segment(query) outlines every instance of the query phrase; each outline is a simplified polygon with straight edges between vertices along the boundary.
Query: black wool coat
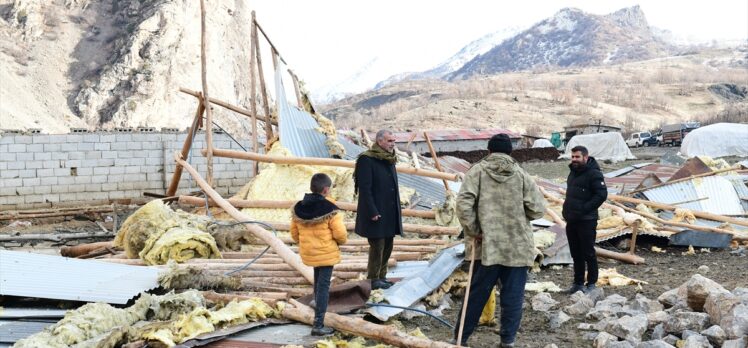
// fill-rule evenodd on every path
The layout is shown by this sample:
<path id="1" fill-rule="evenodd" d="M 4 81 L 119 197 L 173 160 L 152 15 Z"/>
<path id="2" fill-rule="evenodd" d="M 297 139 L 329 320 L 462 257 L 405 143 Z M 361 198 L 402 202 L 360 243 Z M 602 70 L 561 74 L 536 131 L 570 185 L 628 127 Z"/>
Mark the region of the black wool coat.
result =
<path id="1" fill-rule="evenodd" d="M 562 215 L 566 221 L 575 221 L 598 220 L 598 208 L 604 203 L 607 198 L 607 189 L 604 178 L 599 166 L 593 157 L 589 157 L 587 164 L 577 169 L 570 166 L 571 171 L 567 179 L 567 192 L 563 207 Z"/>
<path id="2" fill-rule="evenodd" d="M 389 238 L 402 233 L 402 223 L 399 190 L 396 170 L 394 165 L 387 161 L 365 156 L 360 156 L 356 163 L 355 179 L 358 190 L 358 200 L 355 233 L 363 237 L 375 239 L 382 238 Z M 381 216 L 377 222 L 370 219 L 377 215 Z"/>

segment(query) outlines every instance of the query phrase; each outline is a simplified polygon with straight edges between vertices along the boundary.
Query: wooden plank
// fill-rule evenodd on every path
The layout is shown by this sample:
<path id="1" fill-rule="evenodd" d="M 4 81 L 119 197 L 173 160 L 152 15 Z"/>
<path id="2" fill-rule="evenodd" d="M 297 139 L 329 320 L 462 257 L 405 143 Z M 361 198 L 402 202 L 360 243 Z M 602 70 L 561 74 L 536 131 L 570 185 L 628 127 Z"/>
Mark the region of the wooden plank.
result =
<path id="1" fill-rule="evenodd" d="M 250 107 L 252 123 L 252 148 L 255 153 L 259 152 L 258 137 L 256 95 L 257 88 L 256 83 L 256 64 L 257 41 L 255 40 L 257 27 L 253 25 L 251 31 L 251 35 L 250 40 L 251 44 L 250 63 L 250 94 L 251 102 Z M 258 174 L 258 162 L 252 162 L 252 171 L 254 175 Z M 255 11 L 251 12 L 252 23 L 255 23 Z"/>
<path id="2" fill-rule="evenodd" d="M 207 44 L 206 29 L 206 17 L 205 0 L 200 0 L 201 18 L 201 75 L 203 94 L 203 104 L 207 104 L 210 102 L 207 101 L 209 97 L 207 79 L 207 65 L 206 48 Z M 213 141 L 212 136 L 213 120 L 211 107 L 205 107 L 207 120 L 205 128 L 206 134 L 206 146 L 207 172 L 206 181 L 209 186 L 213 187 Z"/>
<path id="3" fill-rule="evenodd" d="M 256 53 L 257 68 L 258 72 L 259 82 L 259 86 L 261 94 L 263 101 L 264 112 L 268 121 L 271 117 L 268 95 L 267 94 L 266 86 L 262 64 L 262 56 L 259 44 L 259 39 L 257 34 L 257 30 L 255 30 L 254 33 L 253 41 L 257 42 Z M 273 137 L 272 124 L 269 122 L 265 122 L 266 144 L 266 150 L 268 150 Z M 255 20 L 255 26 L 260 29 Z"/>
<path id="4" fill-rule="evenodd" d="M 189 130 L 181 151 L 182 158 L 187 158 L 191 148 L 194 136 L 201 122 L 203 112 L 204 114 L 205 109 L 201 93 L 198 92 L 199 99 L 198 106 L 193 122 Z M 182 173 L 182 167 L 177 164 L 168 189 L 165 196 L 174 196 L 178 188 Z"/>
<path id="5" fill-rule="evenodd" d="M 437 154 L 428 135 L 428 133 L 424 131 L 423 134 L 428 146 L 434 162 L 434 164 L 436 168 L 439 172 L 444 172 L 438 160 Z M 447 194 L 451 194 L 451 190 L 446 180 L 442 180 Z"/>
<path id="6" fill-rule="evenodd" d="M 248 117 L 252 117 L 252 111 L 232 105 L 227 102 L 213 98 L 209 98 L 210 103 L 238 113 Z M 196 97 L 202 101 L 202 97 L 201 97 L 199 92 L 195 91 L 185 88 L 180 88 L 179 91 L 183 93 L 191 95 Z M 268 122 L 266 116 L 256 115 L 258 120 L 264 122 Z M 271 122 L 273 124 L 277 123 Z"/>

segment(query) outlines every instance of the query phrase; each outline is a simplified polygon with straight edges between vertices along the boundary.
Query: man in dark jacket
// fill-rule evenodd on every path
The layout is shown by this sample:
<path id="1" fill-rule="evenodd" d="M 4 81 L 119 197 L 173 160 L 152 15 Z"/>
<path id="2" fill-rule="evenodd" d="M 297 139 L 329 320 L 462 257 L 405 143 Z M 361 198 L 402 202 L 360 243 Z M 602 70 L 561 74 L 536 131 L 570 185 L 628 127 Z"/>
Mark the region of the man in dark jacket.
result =
<path id="1" fill-rule="evenodd" d="M 589 156 L 588 150 L 583 146 L 577 146 L 572 149 L 570 171 L 567 181 L 567 191 L 562 214 L 567 223 L 566 230 L 570 252 L 574 263 L 574 282 L 567 292 L 572 294 L 578 291 L 587 292 L 595 288 L 598 277 L 598 268 L 595 250 L 596 231 L 598 216 L 598 208 L 607 200 L 607 189 L 604 178 L 599 166 L 594 158 Z M 584 286 L 585 274 L 585 268 L 587 268 L 587 282 Z"/>
<path id="2" fill-rule="evenodd" d="M 376 136 L 376 141 L 372 148 L 362 153 L 357 159 L 354 175 L 354 180 L 358 196 L 358 202 L 355 232 L 368 240 L 369 245 L 368 272 L 367 278 L 371 280 L 372 289 L 387 289 L 393 284 L 386 280 L 387 266 L 393 247 L 394 236 L 398 234 L 402 235 L 402 223 L 398 180 L 395 165 L 397 161 L 394 150 L 395 144 L 395 136 L 387 130 L 380 130 Z"/>

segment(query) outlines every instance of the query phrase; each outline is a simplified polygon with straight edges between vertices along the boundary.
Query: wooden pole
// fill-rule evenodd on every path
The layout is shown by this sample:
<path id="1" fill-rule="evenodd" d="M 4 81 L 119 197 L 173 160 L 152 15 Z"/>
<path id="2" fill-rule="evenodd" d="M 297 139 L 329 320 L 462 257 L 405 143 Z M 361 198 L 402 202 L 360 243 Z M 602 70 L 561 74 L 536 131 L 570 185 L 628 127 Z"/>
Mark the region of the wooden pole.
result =
<path id="1" fill-rule="evenodd" d="M 60 250 L 61 256 L 74 258 L 85 255 L 97 249 L 102 248 L 114 248 L 112 241 L 108 241 L 104 242 L 97 242 L 93 243 L 81 244 L 74 246 L 63 246 Z"/>
<path id="2" fill-rule="evenodd" d="M 424 130 L 423 134 L 428 146 L 434 162 L 434 164 L 436 168 L 439 172 L 444 172 L 442 169 L 440 164 L 438 160 L 437 154 L 427 133 Z M 448 195 L 452 192 L 446 180 L 443 180 L 443 184 Z"/>
<path id="3" fill-rule="evenodd" d="M 457 342 L 458 346 L 461 346 L 465 317 L 466 311 L 468 304 L 469 297 L 472 280 L 475 258 L 476 239 L 474 237 L 471 241 L 471 258 L 468 275 L 468 282 L 466 286 L 465 294 L 460 317 L 460 321 L 457 338 Z M 493 292 L 493 286 L 491 290 Z M 426 134 L 424 131 L 424 135 Z"/>
<path id="4" fill-rule="evenodd" d="M 640 222 L 638 219 L 637 221 L 635 221 L 632 227 L 632 236 L 630 248 L 629 253 L 632 255 L 636 254 L 635 253 L 635 249 L 638 232 L 639 228 Z"/>
<path id="5" fill-rule="evenodd" d="M 360 128 L 360 133 L 365 146 L 365 147 L 370 148 L 373 146 L 373 143 L 368 134 L 363 128 Z"/>
<path id="6" fill-rule="evenodd" d="M 609 195 L 608 199 L 615 202 L 622 202 L 636 204 L 642 204 L 659 209 L 674 211 L 676 209 L 680 209 L 677 207 L 672 205 L 634 198 L 625 196 L 615 195 Z M 716 221 L 725 222 L 748 227 L 748 220 L 742 220 L 730 217 L 700 211 L 692 210 L 693 215 L 698 218 Z"/>
<path id="7" fill-rule="evenodd" d="M 207 44 L 206 29 L 206 15 L 205 0 L 200 0 L 201 18 L 201 75 L 203 94 L 203 104 L 208 105 L 205 109 L 207 118 L 205 125 L 206 137 L 207 174 L 206 179 L 208 186 L 213 186 L 213 142 L 212 135 L 213 121 L 211 108 L 208 101 L 209 97 L 207 79 L 207 63 L 206 48 Z"/>
<path id="8" fill-rule="evenodd" d="M 218 157 L 241 159 L 279 164 L 315 165 L 326 166 L 333 166 L 351 168 L 355 168 L 355 161 L 327 158 L 305 158 L 289 156 L 277 156 L 238 151 L 219 149 L 214 149 L 213 154 Z M 397 172 L 401 173 L 454 181 L 458 181 L 458 176 L 454 174 L 415 168 L 407 166 L 397 165 L 396 168 Z"/>
<path id="9" fill-rule="evenodd" d="M 254 34 L 253 41 L 257 42 L 256 53 L 256 57 L 259 81 L 260 87 L 259 85 L 260 90 L 263 100 L 263 105 L 266 118 L 269 121 L 271 120 L 271 116 L 264 75 L 261 56 L 262 56 L 259 44 L 259 38 L 256 30 L 254 30 Z M 270 143 L 273 137 L 272 124 L 269 122 L 265 122 L 266 144 L 266 149 L 269 149 Z M 256 29 L 260 29 L 256 21 L 253 21 L 254 25 Z"/>
<path id="10" fill-rule="evenodd" d="M 416 138 L 418 133 L 417 132 L 413 132 L 410 137 L 406 145 L 405 150 L 406 151 L 408 151 L 410 146 L 415 138 Z"/>
<path id="11" fill-rule="evenodd" d="M 256 34 L 256 26 L 252 24 L 250 40 L 251 42 L 250 65 L 250 89 L 251 101 L 250 108 L 252 116 L 252 145 L 253 151 L 257 153 L 259 152 L 257 119 L 256 86 L 256 63 L 257 41 L 255 40 Z M 252 162 L 252 170 L 254 175 L 258 174 L 258 162 Z M 255 11 L 251 12 L 252 23 L 255 21 Z"/>
<path id="12" fill-rule="evenodd" d="M 303 264 L 299 256 L 292 251 L 279 239 L 263 228 L 255 224 L 246 224 L 245 226 L 249 231 L 268 245 L 291 266 L 296 269 L 312 284 L 314 280 L 312 268 Z M 197 171 L 188 163 L 179 157 L 179 153 L 175 153 L 175 158 L 176 162 L 181 164 L 192 176 L 198 184 L 210 198 L 214 200 L 218 205 L 236 220 L 240 222 L 253 221 L 249 217 L 235 208 L 221 197 L 210 185 L 202 179 Z"/>
<path id="13" fill-rule="evenodd" d="M 339 331 L 376 340 L 391 345 L 398 347 L 421 348 L 451 348 L 456 346 L 443 342 L 433 341 L 426 338 L 414 337 L 398 330 L 395 326 L 389 325 L 380 325 L 369 322 L 359 318 L 346 317 L 333 313 L 325 313 L 324 324 Z M 291 299 L 291 305 L 284 307 L 281 313 L 284 318 L 312 325 L 314 318 L 314 311 L 309 307 Z"/>
<path id="14" fill-rule="evenodd" d="M 253 114 L 250 110 L 245 109 L 232 105 L 227 102 L 213 98 L 209 98 L 210 103 L 238 113 L 251 118 Z M 201 101 L 203 100 L 199 92 L 194 91 L 186 88 L 180 88 L 179 91 L 183 93 L 197 97 Z M 270 122 L 268 117 L 258 115 L 254 114 L 259 121 L 266 122 Z M 276 124 L 275 122 L 271 122 L 272 124 Z"/>
<path id="15" fill-rule="evenodd" d="M 305 109 L 303 103 L 301 91 L 300 86 L 300 84 L 297 76 L 289 69 L 288 71 L 292 79 L 294 87 L 295 94 L 297 99 L 298 107 L 303 110 Z"/>
<path id="16" fill-rule="evenodd" d="M 227 201 L 237 208 L 253 208 L 276 209 L 289 209 L 295 205 L 298 201 L 289 201 L 251 200 L 227 199 Z M 417 217 L 427 219 L 435 219 L 435 212 L 428 210 L 401 209 L 403 216 Z M 179 204 L 188 205 L 203 207 L 205 206 L 205 198 L 183 195 L 179 197 Z M 342 210 L 357 212 L 357 203 L 337 201 L 336 206 Z M 209 205 L 213 207 L 218 205 L 213 201 L 209 199 Z"/>
<path id="17" fill-rule="evenodd" d="M 698 174 L 683 178 L 666 182 L 661 183 L 647 187 L 634 190 L 628 193 L 630 195 L 644 191 L 681 182 L 689 181 L 693 179 L 698 178 L 720 174 L 726 172 L 739 170 L 735 168 L 727 168 L 705 173 Z"/>
<path id="18" fill-rule="evenodd" d="M 458 227 L 450 227 L 426 225 L 422 225 L 403 223 L 403 231 L 405 232 L 429 235 L 458 235 L 460 230 Z M 282 231 L 290 231 L 290 223 L 282 222 L 265 222 L 277 230 Z M 348 231 L 352 231 L 355 230 L 355 222 L 346 222 L 345 225 Z"/>
<path id="19" fill-rule="evenodd" d="M 203 101 L 201 92 L 197 92 L 199 97 L 198 107 L 194 118 L 190 128 L 188 129 L 188 133 L 185 139 L 181 152 L 182 158 L 187 158 L 191 148 L 194 136 L 201 122 L 203 113 L 205 112 L 205 105 Z M 182 168 L 180 165 L 176 165 L 169 187 L 166 193 L 166 196 L 174 196 L 178 188 L 182 172 Z"/>

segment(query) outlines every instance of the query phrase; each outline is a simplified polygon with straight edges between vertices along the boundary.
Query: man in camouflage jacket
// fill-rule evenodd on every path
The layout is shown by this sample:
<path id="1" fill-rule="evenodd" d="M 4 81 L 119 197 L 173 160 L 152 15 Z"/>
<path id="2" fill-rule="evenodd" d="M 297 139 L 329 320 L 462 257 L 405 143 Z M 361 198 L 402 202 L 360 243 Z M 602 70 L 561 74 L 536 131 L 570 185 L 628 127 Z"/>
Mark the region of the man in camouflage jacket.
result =
<path id="1" fill-rule="evenodd" d="M 481 241 L 480 260 L 476 260 L 465 317 L 462 340 L 463 346 L 474 330 L 482 310 L 494 286 L 498 284 L 500 291 L 499 299 L 501 310 L 500 327 L 501 347 L 513 347 L 517 331 L 521 321 L 524 292 L 528 269 L 533 263 L 537 254 L 534 242 L 530 221 L 543 217 L 545 209 L 545 201 L 533 180 L 509 155 L 512 149 L 510 138 L 504 134 L 499 134 L 492 137 L 488 144 L 489 155 L 470 169 L 467 174 L 457 198 L 457 214 L 464 231 L 468 235 Z M 460 328 L 456 327 L 455 338 Z"/>

